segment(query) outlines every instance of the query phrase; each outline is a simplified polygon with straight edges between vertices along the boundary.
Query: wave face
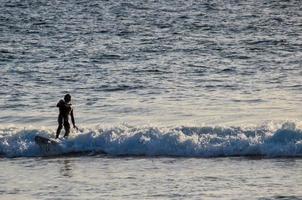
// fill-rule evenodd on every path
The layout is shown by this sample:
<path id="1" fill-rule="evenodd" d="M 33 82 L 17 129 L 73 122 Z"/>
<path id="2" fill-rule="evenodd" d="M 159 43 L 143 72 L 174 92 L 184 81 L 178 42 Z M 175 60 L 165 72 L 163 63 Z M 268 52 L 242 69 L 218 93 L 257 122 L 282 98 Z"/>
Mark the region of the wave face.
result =
<path id="1" fill-rule="evenodd" d="M 267 126 L 254 128 L 230 127 L 186 127 L 166 128 L 146 127 L 142 128 L 132 127 L 119 127 L 107 128 L 83 129 L 78 133 L 65 140 L 60 140 L 58 145 L 44 145 L 40 146 L 36 144 L 34 139 L 36 135 L 41 135 L 47 137 L 54 137 L 54 130 L 25 128 L 21 130 L 17 128 L 4 128 L 0 129 L 0 155 L 3 157 L 25 157 L 48 156 L 57 156 L 78 153 L 84 153 L 93 154 L 104 153 L 114 156 L 170 156 L 193 157 L 207 157 L 249 156 L 274 157 L 302 157 L 302 130 L 297 128 L 295 123 L 285 123 L 277 128 L 272 128 Z"/>

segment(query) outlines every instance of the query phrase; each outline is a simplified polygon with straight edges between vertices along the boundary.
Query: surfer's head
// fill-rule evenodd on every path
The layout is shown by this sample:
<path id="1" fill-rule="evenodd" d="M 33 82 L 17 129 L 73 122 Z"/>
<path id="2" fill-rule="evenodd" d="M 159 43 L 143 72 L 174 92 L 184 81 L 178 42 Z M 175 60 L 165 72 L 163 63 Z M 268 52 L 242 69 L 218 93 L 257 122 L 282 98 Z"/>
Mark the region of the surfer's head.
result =
<path id="1" fill-rule="evenodd" d="M 66 94 L 64 97 L 64 101 L 67 103 L 69 103 L 71 100 L 71 95 L 70 94 Z"/>

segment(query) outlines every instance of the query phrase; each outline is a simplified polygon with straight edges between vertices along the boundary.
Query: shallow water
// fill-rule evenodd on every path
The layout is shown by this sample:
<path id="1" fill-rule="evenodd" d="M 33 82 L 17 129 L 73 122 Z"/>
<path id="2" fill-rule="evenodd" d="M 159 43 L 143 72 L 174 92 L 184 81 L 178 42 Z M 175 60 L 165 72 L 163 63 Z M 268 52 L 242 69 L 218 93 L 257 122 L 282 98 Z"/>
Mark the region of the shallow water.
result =
<path id="1" fill-rule="evenodd" d="M 89 157 L 64 157 L 44 159 L 38 158 L 26 159 L 22 158 L 14 159 L 0 159 L 0 170 L 5 173 L 0 174 L 0 199 L 66 199 L 302 199 L 302 178 L 301 173 L 302 163 L 301 159 L 257 159 L 235 158 L 199 159 L 175 158 L 152 158 L 130 157 L 126 158 L 106 157 L 100 155 Z"/>

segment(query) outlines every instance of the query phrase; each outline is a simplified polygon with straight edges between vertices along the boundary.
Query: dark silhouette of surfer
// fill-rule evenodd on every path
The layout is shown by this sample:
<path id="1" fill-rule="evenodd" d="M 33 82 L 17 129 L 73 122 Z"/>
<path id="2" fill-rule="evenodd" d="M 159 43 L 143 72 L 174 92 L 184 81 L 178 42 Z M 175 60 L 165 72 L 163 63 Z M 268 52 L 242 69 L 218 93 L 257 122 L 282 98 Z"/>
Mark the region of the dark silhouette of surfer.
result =
<path id="1" fill-rule="evenodd" d="M 78 129 L 75 123 L 71 101 L 71 96 L 70 94 L 66 94 L 64 97 L 64 101 L 62 98 L 58 103 L 57 106 L 59 109 L 58 122 L 58 126 L 56 134 L 56 138 L 58 138 L 63 127 L 64 125 L 65 132 L 64 137 L 68 137 L 68 136 L 70 132 L 69 115 L 71 116 L 71 120 L 74 128 L 77 129 Z"/>

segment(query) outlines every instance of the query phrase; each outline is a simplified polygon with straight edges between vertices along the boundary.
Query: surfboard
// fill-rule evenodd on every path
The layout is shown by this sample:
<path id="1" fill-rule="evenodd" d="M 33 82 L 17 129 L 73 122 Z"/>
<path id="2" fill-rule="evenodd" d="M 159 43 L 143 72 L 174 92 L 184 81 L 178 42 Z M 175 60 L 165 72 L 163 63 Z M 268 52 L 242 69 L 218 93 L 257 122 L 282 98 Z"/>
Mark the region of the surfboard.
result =
<path id="1" fill-rule="evenodd" d="M 35 135 L 35 142 L 40 145 L 48 145 L 53 144 L 51 145 L 56 145 L 59 143 L 55 140 L 50 138 L 48 138 L 41 136 L 37 135 L 36 137 Z"/>

